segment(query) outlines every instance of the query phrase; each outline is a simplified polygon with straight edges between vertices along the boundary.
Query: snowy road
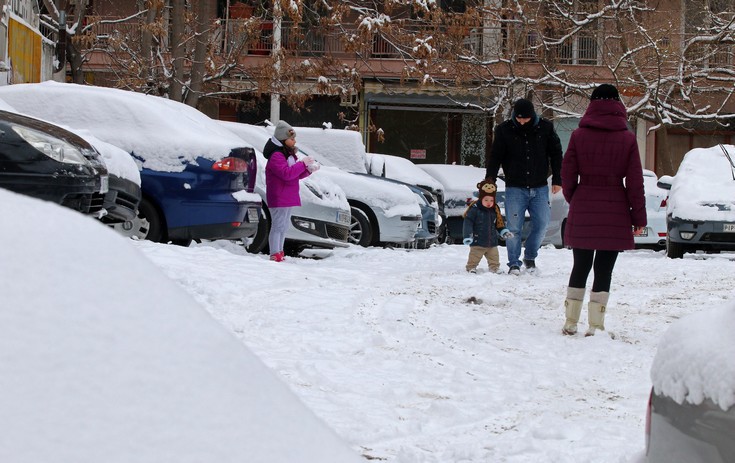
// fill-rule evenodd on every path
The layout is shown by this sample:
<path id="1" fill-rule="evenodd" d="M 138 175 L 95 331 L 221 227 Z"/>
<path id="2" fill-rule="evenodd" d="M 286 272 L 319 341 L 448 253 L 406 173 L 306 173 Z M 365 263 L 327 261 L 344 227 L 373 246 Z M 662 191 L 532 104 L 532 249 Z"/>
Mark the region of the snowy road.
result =
<path id="1" fill-rule="evenodd" d="M 358 452 L 377 461 L 410 463 L 509 462 L 641 462 L 643 457 L 645 412 L 650 385 L 649 371 L 658 339 L 673 319 L 733 300 L 734 254 L 686 256 L 682 260 L 669 260 L 660 252 L 644 250 L 627 252 L 620 256 L 614 275 L 606 326 L 618 336 L 567 337 L 560 335 L 566 284 L 572 260 L 571 251 L 543 248 L 537 261 L 541 274 L 519 276 L 464 273 L 467 247 L 443 245 L 426 250 L 397 250 L 350 247 L 321 260 L 292 259 L 280 264 L 267 261 L 267 257 L 250 255 L 232 243 L 210 243 L 184 248 L 141 242 L 135 245 L 278 373 L 291 389 Z"/>

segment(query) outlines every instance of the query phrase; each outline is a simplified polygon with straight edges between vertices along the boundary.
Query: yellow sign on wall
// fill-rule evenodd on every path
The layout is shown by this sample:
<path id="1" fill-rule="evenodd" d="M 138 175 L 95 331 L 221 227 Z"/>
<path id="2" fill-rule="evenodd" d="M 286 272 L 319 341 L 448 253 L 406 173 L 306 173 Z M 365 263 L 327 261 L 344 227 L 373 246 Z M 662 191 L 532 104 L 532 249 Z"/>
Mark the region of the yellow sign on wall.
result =
<path id="1" fill-rule="evenodd" d="M 8 56 L 10 61 L 12 76 L 12 83 L 36 83 L 40 82 L 41 72 L 42 50 L 42 40 L 41 36 L 38 32 L 31 29 L 24 24 L 10 17 L 8 27 Z"/>

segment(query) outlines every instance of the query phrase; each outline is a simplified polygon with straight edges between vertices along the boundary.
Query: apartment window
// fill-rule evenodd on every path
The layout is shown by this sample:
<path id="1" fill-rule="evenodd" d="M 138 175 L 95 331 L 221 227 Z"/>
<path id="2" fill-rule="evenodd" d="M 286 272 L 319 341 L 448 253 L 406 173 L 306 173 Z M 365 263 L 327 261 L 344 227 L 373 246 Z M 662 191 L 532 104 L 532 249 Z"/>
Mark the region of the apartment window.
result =
<path id="1" fill-rule="evenodd" d="M 735 4 L 735 0 L 689 0 L 685 2 L 685 38 L 685 42 L 697 37 L 715 36 L 725 28 L 730 27 L 729 23 Z M 702 68 L 728 67 L 733 65 L 733 44 L 724 42 L 710 42 L 704 41 L 689 47 L 686 56 L 692 65 Z"/>
<path id="2" fill-rule="evenodd" d="M 597 65 L 599 60 L 600 50 L 600 46 L 599 41 L 601 28 L 599 23 L 593 20 L 576 33 L 557 48 L 557 56 L 561 64 L 593 65 Z M 572 12 L 577 21 L 583 21 L 587 18 L 589 14 L 597 12 L 600 6 L 598 0 L 576 0 L 571 3 Z M 562 35 L 566 35 L 566 31 L 559 31 Z"/>

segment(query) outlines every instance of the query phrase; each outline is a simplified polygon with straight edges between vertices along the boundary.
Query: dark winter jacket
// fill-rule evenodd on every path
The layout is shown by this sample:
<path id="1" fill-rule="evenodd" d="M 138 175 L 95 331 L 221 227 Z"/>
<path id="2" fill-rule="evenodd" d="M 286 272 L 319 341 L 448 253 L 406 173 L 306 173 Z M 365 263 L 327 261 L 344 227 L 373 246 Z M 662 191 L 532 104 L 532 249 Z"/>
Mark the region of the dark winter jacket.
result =
<path id="1" fill-rule="evenodd" d="M 299 190 L 299 180 L 310 175 L 306 165 L 297 158 L 295 151 L 291 152 L 286 146 L 279 146 L 269 139 L 263 150 L 264 156 L 268 159 L 265 170 L 266 184 L 266 200 L 268 207 L 292 207 L 301 205 Z"/>
<path id="2" fill-rule="evenodd" d="M 562 181 L 563 193 L 570 206 L 565 229 L 565 244 L 573 248 L 601 250 L 625 250 L 634 248 L 632 226 L 645 226 L 647 222 L 641 163 L 635 135 L 628 128 L 625 106 L 618 100 L 592 100 L 579 124 L 579 128 L 573 132 L 562 164 Z"/>
<path id="3" fill-rule="evenodd" d="M 498 125 L 495 131 L 490 158 L 487 165 L 486 178 L 496 179 L 500 168 L 503 168 L 506 187 L 526 187 L 535 188 L 547 185 L 547 178 L 551 169 L 552 185 L 561 185 L 561 179 L 560 175 L 562 156 L 561 142 L 554 128 L 553 123 L 545 119 L 537 117 L 522 126 L 514 119 L 508 120 Z"/>
<path id="4" fill-rule="evenodd" d="M 473 240 L 470 246 L 493 247 L 498 246 L 499 240 L 499 232 L 505 228 L 505 223 L 503 217 L 497 204 L 490 208 L 483 206 L 480 201 L 474 201 L 467 209 L 464 214 L 463 231 L 463 237 L 471 237 Z"/>

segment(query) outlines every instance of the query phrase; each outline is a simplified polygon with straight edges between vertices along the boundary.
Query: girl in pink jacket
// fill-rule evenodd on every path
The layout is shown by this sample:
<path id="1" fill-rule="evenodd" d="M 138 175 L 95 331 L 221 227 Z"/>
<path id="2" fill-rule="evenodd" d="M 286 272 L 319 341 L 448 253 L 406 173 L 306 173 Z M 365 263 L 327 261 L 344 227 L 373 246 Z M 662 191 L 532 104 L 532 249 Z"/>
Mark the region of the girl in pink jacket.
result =
<path id="1" fill-rule="evenodd" d="M 285 237 L 290 221 L 293 207 L 301 206 L 299 191 L 299 180 L 308 176 L 320 168 L 312 157 L 307 156 L 300 160 L 296 156 L 297 151 L 294 130 L 287 122 L 279 121 L 276 126 L 273 137 L 267 142 L 263 150 L 263 154 L 268 161 L 265 168 L 266 186 L 266 201 L 271 215 L 271 226 L 269 236 L 270 260 L 280 262 L 284 260 L 284 247 Z"/>

